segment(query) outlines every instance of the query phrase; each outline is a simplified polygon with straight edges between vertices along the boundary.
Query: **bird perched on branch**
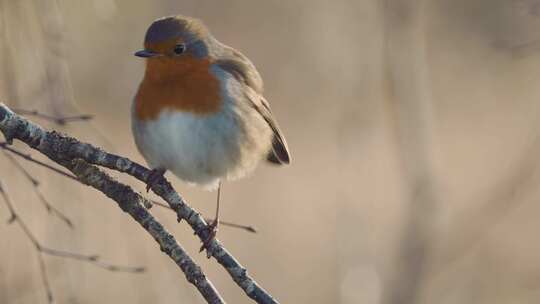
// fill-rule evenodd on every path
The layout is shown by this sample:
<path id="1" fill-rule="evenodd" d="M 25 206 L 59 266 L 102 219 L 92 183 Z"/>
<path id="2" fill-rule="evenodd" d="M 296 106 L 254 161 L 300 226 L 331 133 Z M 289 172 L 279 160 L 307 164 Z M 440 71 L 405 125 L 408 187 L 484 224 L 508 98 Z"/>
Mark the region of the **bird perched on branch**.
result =
<path id="1" fill-rule="evenodd" d="M 221 181 L 239 179 L 252 171 L 263 158 L 277 165 L 289 164 L 291 159 L 285 139 L 263 95 L 263 82 L 254 65 L 239 51 L 220 42 L 214 37 L 200 20 L 183 16 L 173 16 L 159 19 L 153 22 L 145 34 L 144 49 L 136 52 L 136 56 L 146 58 L 146 71 L 132 104 L 132 129 L 137 147 L 153 170 L 148 180 L 147 191 L 168 170 L 184 181 L 211 189 L 218 189 L 215 220 L 211 224 L 210 236 L 203 244 L 203 250 L 215 236 L 219 220 L 219 206 Z"/>

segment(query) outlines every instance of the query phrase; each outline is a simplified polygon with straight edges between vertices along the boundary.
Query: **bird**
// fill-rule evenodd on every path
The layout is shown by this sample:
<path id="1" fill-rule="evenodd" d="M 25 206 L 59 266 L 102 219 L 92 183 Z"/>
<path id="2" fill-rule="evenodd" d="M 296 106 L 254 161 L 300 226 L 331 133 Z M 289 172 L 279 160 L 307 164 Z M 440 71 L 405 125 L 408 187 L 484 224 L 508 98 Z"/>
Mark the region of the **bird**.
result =
<path id="1" fill-rule="evenodd" d="M 276 165 L 288 165 L 291 161 L 291 155 L 285 138 L 263 94 L 263 81 L 254 64 L 239 51 L 218 41 L 200 19 L 179 15 L 159 18 L 152 23 L 146 31 L 143 48 L 133 54 L 146 60 L 144 77 L 139 85 L 131 106 L 131 123 L 135 144 L 151 169 L 147 182 L 147 191 L 168 171 L 189 184 L 203 187 L 208 190 L 217 190 L 217 197 L 215 218 L 208 225 L 209 233 L 200 250 L 208 249 L 209 242 L 215 238 L 219 222 L 220 193 L 223 181 L 231 181 L 248 176 L 263 160 Z"/>

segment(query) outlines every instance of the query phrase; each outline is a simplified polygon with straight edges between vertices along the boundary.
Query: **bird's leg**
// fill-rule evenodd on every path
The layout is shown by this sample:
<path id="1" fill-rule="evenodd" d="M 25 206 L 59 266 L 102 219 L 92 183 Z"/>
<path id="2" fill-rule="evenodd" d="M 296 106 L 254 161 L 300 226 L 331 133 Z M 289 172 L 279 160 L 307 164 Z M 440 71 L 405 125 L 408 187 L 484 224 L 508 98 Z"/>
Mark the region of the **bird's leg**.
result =
<path id="1" fill-rule="evenodd" d="M 218 185 L 217 194 L 217 198 L 216 211 L 214 220 L 210 222 L 208 226 L 209 234 L 205 241 L 203 243 L 200 249 L 200 252 L 204 250 L 204 249 L 208 250 L 210 244 L 215 237 L 217 233 L 218 230 L 219 220 L 220 198 L 221 194 L 221 181 L 219 181 Z"/>
<path id="2" fill-rule="evenodd" d="M 156 169 L 152 169 L 148 177 L 147 182 L 146 191 L 149 192 L 150 188 L 160 181 L 160 179 L 162 179 L 164 175 L 167 170 L 163 168 L 154 168 Z"/>

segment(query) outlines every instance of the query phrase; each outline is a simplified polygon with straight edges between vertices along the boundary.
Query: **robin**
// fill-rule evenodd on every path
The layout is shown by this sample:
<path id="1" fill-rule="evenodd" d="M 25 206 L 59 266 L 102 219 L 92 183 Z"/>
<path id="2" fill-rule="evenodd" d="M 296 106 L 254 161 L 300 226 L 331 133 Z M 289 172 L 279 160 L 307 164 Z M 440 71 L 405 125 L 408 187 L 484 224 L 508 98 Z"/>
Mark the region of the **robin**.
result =
<path id="1" fill-rule="evenodd" d="M 289 164 L 291 159 L 287 143 L 270 109 L 269 104 L 263 96 L 263 82 L 260 75 L 250 60 L 237 50 L 222 43 L 212 36 L 208 29 L 199 19 L 183 16 L 172 16 L 155 20 L 146 31 L 143 50 L 135 52 L 136 56 L 146 58 L 146 70 L 132 104 L 132 129 L 137 147 L 152 169 L 147 185 L 147 190 L 169 170 L 181 180 L 213 190 L 218 189 L 215 219 L 210 224 L 210 236 L 203 244 L 202 251 L 216 235 L 219 219 L 219 201 L 222 181 L 236 180 L 252 172 L 260 161 L 265 159 L 274 164 L 280 165 Z"/>

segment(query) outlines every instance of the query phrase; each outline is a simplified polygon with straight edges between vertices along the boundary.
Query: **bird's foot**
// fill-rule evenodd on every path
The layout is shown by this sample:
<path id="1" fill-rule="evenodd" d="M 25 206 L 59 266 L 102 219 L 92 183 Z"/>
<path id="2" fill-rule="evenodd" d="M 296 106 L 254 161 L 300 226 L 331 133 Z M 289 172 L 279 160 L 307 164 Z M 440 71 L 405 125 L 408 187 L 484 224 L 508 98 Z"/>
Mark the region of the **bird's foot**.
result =
<path id="1" fill-rule="evenodd" d="M 147 179 L 147 182 L 146 191 L 149 192 L 149 190 L 163 178 L 166 171 L 166 169 L 160 168 L 156 168 L 152 170 L 151 171 Z"/>
<path id="2" fill-rule="evenodd" d="M 210 251 L 210 245 L 215 238 L 217 234 L 219 221 L 217 218 L 210 223 L 209 224 L 207 228 L 209 233 L 205 240 L 204 240 L 202 245 L 200 248 L 199 252 L 202 252 L 203 250 L 207 250 L 209 258 L 211 254 Z"/>

